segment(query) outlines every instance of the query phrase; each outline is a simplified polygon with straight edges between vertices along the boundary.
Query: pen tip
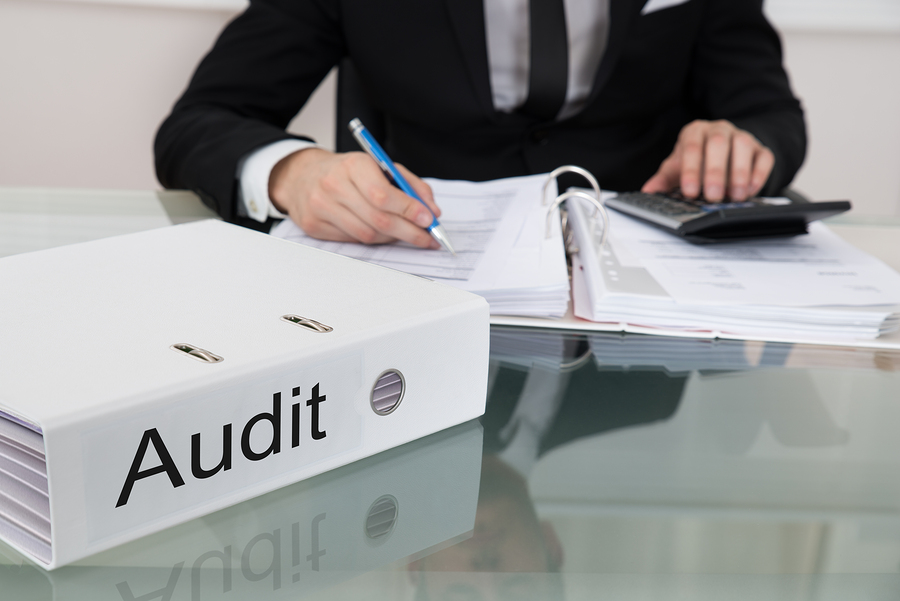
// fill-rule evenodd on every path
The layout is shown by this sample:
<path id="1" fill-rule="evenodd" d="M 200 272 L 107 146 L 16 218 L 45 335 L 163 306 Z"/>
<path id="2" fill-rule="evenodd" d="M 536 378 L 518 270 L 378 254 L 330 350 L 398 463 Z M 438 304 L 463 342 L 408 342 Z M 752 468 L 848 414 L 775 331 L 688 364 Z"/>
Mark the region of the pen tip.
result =
<path id="1" fill-rule="evenodd" d="M 450 242 L 446 232 L 440 224 L 438 224 L 429 230 L 433 238 L 437 240 L 442 247 L 454 256 L 457 256 L 455 250 Z"/>

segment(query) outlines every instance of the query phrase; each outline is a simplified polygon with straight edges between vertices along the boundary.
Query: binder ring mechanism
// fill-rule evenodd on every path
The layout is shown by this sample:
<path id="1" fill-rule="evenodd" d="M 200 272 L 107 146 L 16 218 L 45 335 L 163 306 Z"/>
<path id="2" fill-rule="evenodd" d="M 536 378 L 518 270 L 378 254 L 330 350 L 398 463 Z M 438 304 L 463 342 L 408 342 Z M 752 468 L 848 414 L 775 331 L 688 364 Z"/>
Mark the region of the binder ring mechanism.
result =
<path id="1" fill-rule="evenodd" d="M 605 244 L 608 236 L 609 226 L 608 214 L 601 200 L 601 189 L 597 180 L 590 172 L 580 167 L 572 165 L 559 167 L 551 172 L 543 186 L 542 193 L 543 204 L 547 203 L 547 192 L 551 183 L 564 173 L 574 173 L 582 176 L 590 183 L 594 193 L 593 196 L 581 190 L 571 189 L 557 196 L 549 206 L 546 217 L 546 228 L 545 239 L 550 237 L 553 211 L 570 198 L 576 197 L 590 202 L 594 207 L 591 222 L 591 238 L 597 241 L 596 232 L 597 216 L 602 220 L 602 227 L 597 248 L 602 248 Z"/>

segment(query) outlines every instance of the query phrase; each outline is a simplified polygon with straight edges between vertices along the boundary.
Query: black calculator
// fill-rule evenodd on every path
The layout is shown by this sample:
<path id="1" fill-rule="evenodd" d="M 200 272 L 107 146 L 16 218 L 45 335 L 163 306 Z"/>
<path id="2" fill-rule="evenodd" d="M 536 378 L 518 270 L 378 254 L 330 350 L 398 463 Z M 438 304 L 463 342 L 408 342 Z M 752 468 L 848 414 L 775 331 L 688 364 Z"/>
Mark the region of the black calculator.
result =
<path id="1" fill-rule="evenodd" d="M 694 243 L 709 243 L 769 237 L 794 236 L 807 233 L 808 223 L 847 211 L 851 208 L 851 202 L 844 200 L 816 202 L 800 201 L 784 198 L 752 198 L 742 202 L 723 202 L 715 203 L 685 198 L 676 193 L 666 195 L 627 191 L 605 201 L 606 206 L 649 223 Z"/>

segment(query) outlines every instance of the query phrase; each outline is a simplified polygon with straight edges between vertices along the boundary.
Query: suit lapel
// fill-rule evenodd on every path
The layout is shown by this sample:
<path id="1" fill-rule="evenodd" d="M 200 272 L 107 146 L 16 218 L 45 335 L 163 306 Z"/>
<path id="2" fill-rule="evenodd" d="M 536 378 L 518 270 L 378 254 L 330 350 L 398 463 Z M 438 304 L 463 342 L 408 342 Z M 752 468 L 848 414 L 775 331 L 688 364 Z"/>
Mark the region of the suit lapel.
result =
<path id="1" fill-rule="evenodd" d="M 599 94 L 609 78 L 618 61 L 622 51 L 626 44 L 633 26 L 647 0 L 610 0 L 609 31 L 607 46 L 595 77 L 592 89 L 587 101 L 587 105 L 591 104 Z"/>
<path id="2" fill-rule="evenodd" d="M 479 102 L 488 114 L 494 114 L 494 110 L 491 92 L 484 14 L 483 0 L 445 0 L 450 19 L 456 35 L 459 49 L 463 56 L 467 65 L 472 84 Z"/>

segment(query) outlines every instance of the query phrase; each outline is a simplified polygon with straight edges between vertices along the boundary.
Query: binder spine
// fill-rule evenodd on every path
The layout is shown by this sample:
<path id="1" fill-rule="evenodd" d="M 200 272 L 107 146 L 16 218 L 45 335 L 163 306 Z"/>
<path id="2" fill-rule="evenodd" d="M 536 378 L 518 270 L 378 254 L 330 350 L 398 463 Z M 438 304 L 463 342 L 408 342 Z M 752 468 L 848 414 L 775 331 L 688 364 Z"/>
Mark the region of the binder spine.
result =
<path id="1" fill-rule="evenodd" d="M 488 307 L 483 299 L 472 296 L 470 300 L 424 316 L 416 316 L 343 339 L 337 326 L 333 335 L 305 331 L 276 317 L 271 330 L 261 336 L 315 336 L 323 345 L 283 356 L 248 379 L 236 365 L 241 359 L 240 348 L 209 347 L 226 358 L 223 362 L 209 365 L 163 346 L 159 352 L 172 361 L 206 373 L 230 365 L 236 375 L 188 392 L 148 392 L 148 397 L 121 403 L 118 410 L 98 412 L 90 423 L 72 422 L 46 432 L 49 479 L 53 494 L 53 553 L 51 569 L 135 538 L 194 518 L 478 417 L 484 412 L 489 343 Z M 430 336 L 442 341 L 423 356 L 422 339 Z"/>

